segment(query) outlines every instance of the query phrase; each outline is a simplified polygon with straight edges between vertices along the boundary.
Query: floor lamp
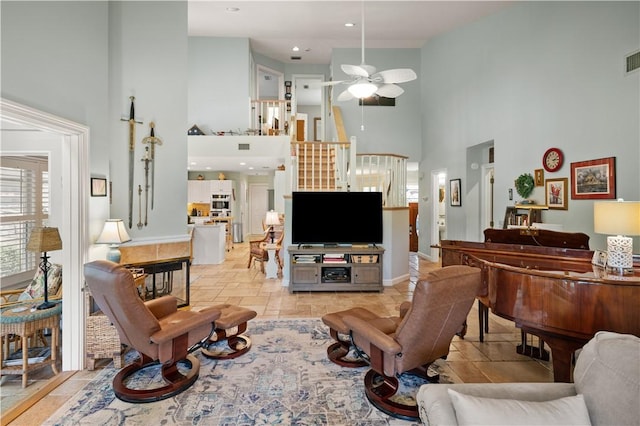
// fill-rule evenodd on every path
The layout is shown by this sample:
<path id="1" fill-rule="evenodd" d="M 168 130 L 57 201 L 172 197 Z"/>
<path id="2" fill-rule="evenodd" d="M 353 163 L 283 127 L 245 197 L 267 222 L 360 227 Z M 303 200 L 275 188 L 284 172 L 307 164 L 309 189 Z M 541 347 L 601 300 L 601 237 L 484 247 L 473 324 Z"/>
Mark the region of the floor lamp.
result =
<path id="1" fill-rule="evenodd" d="M 41 260 L 39 267 L 43 274 L 44 294 L 44 302 L 36 307 L 38 310 L 47 309 L 55 306 L 55 303 L 48 301 L 48 273 L 51 267 L 51 263 L 48 261 L 49 257 L 46 252 L 48 252 L 62 249 L 62 244 L 59 233 L 58 228 L 50 227 L 40 227 L 38 228 L 34 228 L 30 235 L 27 245 L 27 250 L 33 252 L 42 253 Z"/>

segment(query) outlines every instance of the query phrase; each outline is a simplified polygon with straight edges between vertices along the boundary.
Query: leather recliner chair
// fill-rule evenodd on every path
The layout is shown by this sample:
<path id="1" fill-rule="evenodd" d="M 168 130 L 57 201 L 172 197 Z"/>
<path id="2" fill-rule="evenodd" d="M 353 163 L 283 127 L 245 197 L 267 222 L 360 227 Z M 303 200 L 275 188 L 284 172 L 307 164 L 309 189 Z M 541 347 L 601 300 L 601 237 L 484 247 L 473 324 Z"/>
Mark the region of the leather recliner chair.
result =
<path id="1" fill-rule="evenodd" d="M 190 353 L 207 343 L 215 330 L 215 321 L 222 315 L 218 308 L 208 308 L 198 311 L 177 310 L 177 298 L 168 295 L 144 302 L 139 297 L 131 272 L 122 266 L 109 261 L 97 260 L 84 265 L 84 274 L 86 282 L 96 303 L 116 328 L 122 342 L 138 352 L 139 356 L 137 360 L 121 369 L 113 379 L 113 388 L 117 398 L 129 402 L 149 402 L 161 400 L 175 395 L 190 387 L 198 378 L 200 361 Z M 167 385 L 150 389 L 132 389 L 126 386 L 126 379 L 135 373 L 158 363 L 161 364 L 162 376 Z M 188 370 L 185 374 L 178 369 L 179 363 L 187 365 Z"/>
<path id="2" fill-rule="evenodd" d="M 407 419 L 419 419 L 417 405 L 400 402 L 393 399 L 399 388 L 398 377 L 404 373 L 410 373 L 424 378 L 432 382 L 437 382 L 438 376 L 427 376 L 428 367 L 435 361 L 448 355 L 451 342 L 465 321 L 481 285 L 481 272 L 479 268 L 462 265 L 452 265 L 430 273 L 416 284 L 411 304 L 402 304 L 401 317 L 382 318 L 366 320 L 358 316 L 349 315 L 348 311 L 344 311 L 343 320 L 350 332 L 352 342 L 364 355 L 369 361 L 371 369 L 367 373 L 364 380 L 366 396 L 375 407 L 392 416 Z"/>

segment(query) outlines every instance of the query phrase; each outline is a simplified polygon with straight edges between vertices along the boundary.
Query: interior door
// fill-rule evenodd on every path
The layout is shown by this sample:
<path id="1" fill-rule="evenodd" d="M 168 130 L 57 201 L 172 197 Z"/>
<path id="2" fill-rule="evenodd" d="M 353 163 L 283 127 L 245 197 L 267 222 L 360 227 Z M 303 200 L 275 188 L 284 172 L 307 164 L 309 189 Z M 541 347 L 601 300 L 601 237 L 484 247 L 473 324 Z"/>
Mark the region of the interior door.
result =
<path id="1" fill-rule="evenodd" d="M 249 184 L 249 209 L 250 233 L 259 235 L 264 233 L 262 223 L 265 218 L 268 207 L 268 197 L 267 184 L 256 184 Z"/>
<path id="2" fill-rule="evenodd" d="M 418 252 L 418 239 L 417 226 L 418 207 L 418 203 L 413 202 L 409 204 L 409 233 L 410 237 L 409 242 L 409 252 Z"/>

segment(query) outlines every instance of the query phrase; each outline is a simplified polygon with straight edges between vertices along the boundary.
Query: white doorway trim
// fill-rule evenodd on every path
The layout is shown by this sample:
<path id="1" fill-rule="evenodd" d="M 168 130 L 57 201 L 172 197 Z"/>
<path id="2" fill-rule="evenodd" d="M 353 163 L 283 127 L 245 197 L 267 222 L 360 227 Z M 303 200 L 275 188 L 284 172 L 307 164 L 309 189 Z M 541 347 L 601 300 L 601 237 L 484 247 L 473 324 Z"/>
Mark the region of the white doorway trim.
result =
<path id="1" fill-rule="evenodd" d="M 481 191 L 480 200 L 481 204 L 480 209 L 481 216 L 479 241 L 484 241 L 484 229 L 491 227 L 491 221 L 493 218 L 493 228 L 497 228 L 497 226 L 494 208 L 491 179 L 494 177 L 494 164 L 485 164 L 481 166 L 482 177 L 481 184 Z"/>
<path id="2" fill-rule="evenodd" d="M 447 173 L 446 169 L 440 169 L 431 171 L 431 189 L 430 193 L 431 209 L 429 220 L 429 229 L 431 245 L 439 244 L 440 238 L 439 225 L 438 221 L 439 217 L 439 175 L 445 174 L 445 212 L 446 210 L 447 200 L 449 195 L 446 185 L 446 177 Z M 429 259 L 434 262 L 438 261 L 440 253 L 440 249 L 431 247 Z"/>
<path id="3" fill-rule="evenodd" d="M 296 93 L 297 81 L 298 79 L 311 80 L 317 79 L 320 83 L 325 81 L 325 76 L 322 74 L 292 74 L 292 114 L 297 114 L 297 100 Z M 326 107 L 325 109 L 326 101 L 326 91 L 324 87 L 320 87 L 321 93 L 321 101 L 320 105 L 321 115 L 321 132 L 324 137 L 323 140 L 327 140 L 326 125 Z"/>
<path id="4" fill-rule="evenodd" d="M 30 128 L 61 135 L 62 143 L 63 162 L 62 166 L 63 210 L 59 228 L 61 238 L 64 244 L 62 252 L 63 278 L 63 292 L 62 319 L 64 326 L 62 337 L 62 370 L 83 370 L 85 359 L 85 309 L 83 287 L 83 266 L 88 258 L 88 237 L 89 131 L 89 127 L 4 99 L 0 97 L 0 120 L 26 126 Z"/>

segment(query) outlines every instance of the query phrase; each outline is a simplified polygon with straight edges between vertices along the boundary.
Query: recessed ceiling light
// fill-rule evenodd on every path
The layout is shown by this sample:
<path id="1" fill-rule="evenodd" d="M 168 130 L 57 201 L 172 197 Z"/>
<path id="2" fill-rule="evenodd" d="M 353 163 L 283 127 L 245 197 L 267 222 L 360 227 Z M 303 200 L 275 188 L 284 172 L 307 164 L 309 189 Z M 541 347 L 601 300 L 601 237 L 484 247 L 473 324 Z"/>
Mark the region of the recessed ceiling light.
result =
<path id="1" fill-rule="evenodd" d="M 206 169 L 207 170 L 211 170 L 211 167 L 207 166 Z"/>
<path id="2" fill-rule="evenodd" d="M 246 165 L 246 162 L 245 162 L 238 163 L 242 166 Z"/>
<path id="3" fill-rule="evenodd" d="M 250 166 L 249 169 L 249 170 L 253 170 L 255 168 Z"/>
<path id="4" fill-rule="evenodd" d="M 194 166 L 198 164 L 196 162 L 192 162 L 191 161 L 190 165 Z"/>
<path id="5" fill-rule="evenodd" d="M 225 9 L 229 12 L 238 12 L 240 9 L 236 7 L 229 7 Z"/>
<path id="6" fill-rule="evenodd" d="M 300 50 L 298 46 L 294 46 L 292 49 L 292 51 L 296 52 Z"/>
<path id="7" fill-rule="evenodd" d="M 355 27 L 356 24 L 351 22 L 347 22 L 349 23 L 345 23 L 344 26 L 347 27 Z"/>

